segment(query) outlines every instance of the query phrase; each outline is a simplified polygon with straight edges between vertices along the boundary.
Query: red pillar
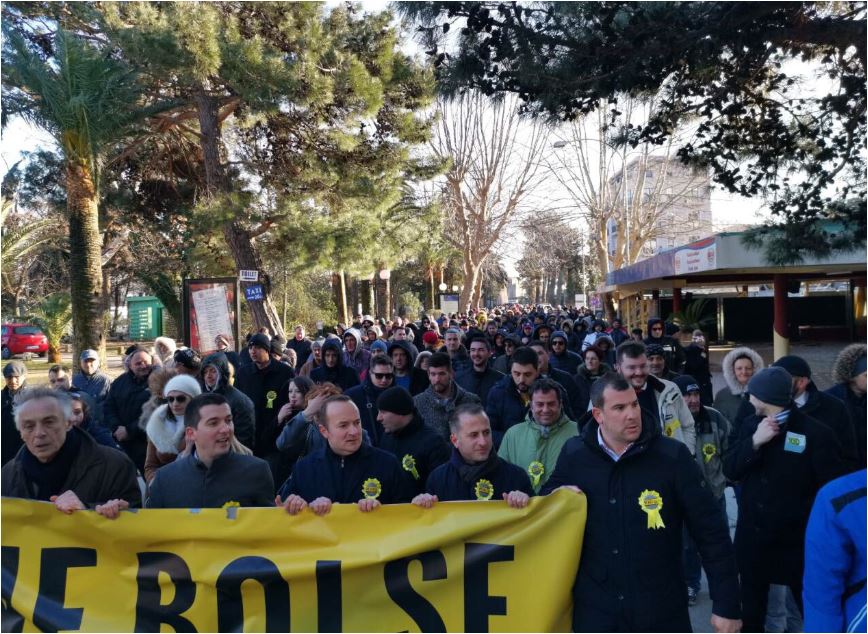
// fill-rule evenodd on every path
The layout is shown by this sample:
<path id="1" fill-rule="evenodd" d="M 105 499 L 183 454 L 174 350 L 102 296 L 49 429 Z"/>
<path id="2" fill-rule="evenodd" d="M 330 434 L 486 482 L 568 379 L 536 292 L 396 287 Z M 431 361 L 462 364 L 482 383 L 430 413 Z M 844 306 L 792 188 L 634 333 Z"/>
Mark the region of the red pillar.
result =
<path id="1" fill-rule="evenodd" d="M 673 289 L 673 313 L 679 313 L 682 309 L 682 290 L 679 286 Z"/>
<path id="2" fill-rule="evenodd" d="M 789 354 L 788 319 L 788 290 L 787 292 L 788 281 L 787 276 L 782 274 L 776 274 L 773 281 L 774 287 L 774 331 L 773 335 L 774 355 L 775 360 L 785 355 Z"/>

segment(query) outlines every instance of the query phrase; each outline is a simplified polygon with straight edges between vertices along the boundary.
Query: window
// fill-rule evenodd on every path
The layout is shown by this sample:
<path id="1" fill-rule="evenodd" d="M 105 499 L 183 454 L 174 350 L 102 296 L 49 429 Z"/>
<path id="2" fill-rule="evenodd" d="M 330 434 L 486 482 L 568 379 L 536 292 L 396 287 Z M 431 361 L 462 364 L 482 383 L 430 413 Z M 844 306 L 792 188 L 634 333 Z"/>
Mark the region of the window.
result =
<path id="1" fill-rule="evenodd" d="M 43 333 L 38 327 L 30 326 L 23 326 L 19 327 L 14 327 L 14 334 L 21 335 L 38 335 Z"/>

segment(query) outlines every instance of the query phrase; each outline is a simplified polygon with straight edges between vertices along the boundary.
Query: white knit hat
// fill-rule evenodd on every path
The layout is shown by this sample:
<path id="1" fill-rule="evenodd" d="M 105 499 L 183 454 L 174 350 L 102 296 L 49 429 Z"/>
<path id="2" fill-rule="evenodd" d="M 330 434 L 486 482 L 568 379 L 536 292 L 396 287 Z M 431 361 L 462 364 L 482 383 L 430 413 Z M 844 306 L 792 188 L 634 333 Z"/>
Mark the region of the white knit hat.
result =
<path id="1" fill-rule="evenodd" d="M 165 397 L 172 391 L 177 391 L 187 394 L 193 398 L 201 394 L 201 389 L 198 382 L 193 377 L 186 375 L 177 375 L 167 382 L 163 390 L 163 397 Z"/>

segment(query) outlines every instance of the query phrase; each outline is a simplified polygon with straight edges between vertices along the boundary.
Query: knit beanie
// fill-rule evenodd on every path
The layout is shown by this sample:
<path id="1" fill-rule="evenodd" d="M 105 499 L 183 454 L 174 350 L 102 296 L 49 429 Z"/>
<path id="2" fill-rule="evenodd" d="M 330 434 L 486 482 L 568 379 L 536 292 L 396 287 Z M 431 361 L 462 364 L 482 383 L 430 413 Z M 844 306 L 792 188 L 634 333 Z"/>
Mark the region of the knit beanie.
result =
<path id="1" fill-rule="evenodd" d="M 249 347 L 259 347 L 264 349 L 270 352 L 271 347 L 269 337 L 261 333 L 257 333 L 250 339 L 249 343 Z"/>
<path id="2" fill-rule="evenodd" d="M 379 339 L 375 341 L 370 345 L 370 350 L 372 354 L 379 352 L 385 354 L 387 353 L 388 346 L 385 341 Z"/>
<path id="3" fill-rule="evenodd" d="M 188 375 L 176 375 L 168 381 L 163 389 L 163 397 L 166 397 L 170 392 L 175 391 L 181 392 L 187 394 L 193 398 L 201 394 L 201 389 L 197 380 Z"/>
<path id="4" fill-rule="evenodd" d="M 283 355 L 285 348 L 282 342 L 275 338 L 270 341 L 270 354 Z"/>
<path id="5" fill-rule="evenodd" d="M 426 331 L 422 338 L 423 343 L 427 344 L 432 345 L 436 344 L 439 340 L 438 336 L 435 332 L 431 331 Z"/>
<path id="6" fill-rule="evenodd" d="M 748 384 L 747 391 L 761 401 L 768 404 L 783 407 L 789 405 L 792 399 L 792 376 L 783 367 L 768 367 L 753 375 Z"/>
<path id="7" fill-rule="evenodd" d="M 563 330 L 557 330 L 552 333 L 550 337 L 550 341 L 552 341 L 557 338 L 560 338 L 564 340 L 564 341 L 568 341 L 568 338 L 566 334 Z"/>
<path id="8" fill-rule="evenodd" d="M 772 364 L 771 367 L 777 367 L 785 369 L 792 377 L 811 377 L 811 369 L 807 362 L 801 357 L 794 355 L 786 355 L 781 357 Z"/>
<path id="9" fill-rule="evenodd" d="M 414 409 L 414 401 L 409 391 L 402 387 L 398 386 L 387 388 L 377 399 L 377 410 L 389 412 L 399 415 L 408 415 L 413 413 Z"/>
<path id="10" fill-rule="evenodd" d="M 699 392 L 700 388 L 696 379 L 689 375 L 683 374 L 685 375 L 680 375 L 674 378 L 673 381 L 679 388 L 682 395 L 686 395 L 689 392 L 694 391 Z"/>
<path id="11" fill-rule="evenodd" d="M 665 352 L 663 346 L 659 344 L 647 344 L 645 351 L 646 357 L 659 356 L 665 356 Z"/>

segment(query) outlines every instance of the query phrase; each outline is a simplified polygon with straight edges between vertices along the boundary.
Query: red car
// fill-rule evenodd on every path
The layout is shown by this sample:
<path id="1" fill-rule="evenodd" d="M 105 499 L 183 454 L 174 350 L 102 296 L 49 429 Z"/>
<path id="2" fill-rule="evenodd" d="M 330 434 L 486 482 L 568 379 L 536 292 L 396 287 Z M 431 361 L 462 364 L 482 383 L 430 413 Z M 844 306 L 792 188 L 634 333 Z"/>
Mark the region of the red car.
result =
<path id="1" fill-rule="evenodd" d="M 27 324 L 17 323 L 2 324 L 2 358 L 7 359 L 14 355 L 29 353 L 37 354 L 41 357 L 46 355 L 48 348 L 48 340 L 39 327 Z"/>

